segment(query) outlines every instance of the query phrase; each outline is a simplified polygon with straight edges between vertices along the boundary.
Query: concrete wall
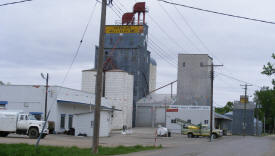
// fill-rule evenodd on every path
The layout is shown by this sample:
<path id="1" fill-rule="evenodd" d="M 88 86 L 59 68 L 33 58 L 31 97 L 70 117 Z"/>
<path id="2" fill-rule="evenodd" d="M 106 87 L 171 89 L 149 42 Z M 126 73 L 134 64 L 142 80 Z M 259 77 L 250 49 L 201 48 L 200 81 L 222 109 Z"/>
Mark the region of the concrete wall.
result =
<path id="1" fill-rule="evenodd" d="M 110 106 L 111 106 L 123 111 L 115 111 L 113 114 L 112 123 L 112 129 L 121 129 L 123 125 L 127 125 L 127 127 L 131 128 L 132 126 L 133 103 L 133 90 L 134 84 L 133 86 L 134 79 L 133 75 L 128 74 L 128 73 L 121 70 L 111 70 L 106 72 L 105 77 L 105 89 L 102 89 L 105 91 L 103 95 L 110 101 Z M 95 79 L 96 71 L 94 70 L 85 70 L 87 71 L 83 71 L 82 78 L 82 89 L 84 89 L 89 92 L 93 92 L 95 88 L 95 82 L 94 84 Z"/>
<path id="2" fill-rule="evenodd" d="M 81 89 L 83 91 L 89 92 L 95 94 L 96 78 L 96 70 L 83 70 L 82 73 Z"/>
<path id="3" fill-rule="evenodd" d="M 156 85 L 157 73 L 157 66 L 155 61 L 151 59 L 150 66 L 149 81 L 149 92 L 150 92 L 156 89 Z"/>
<path id="4" fill-rule="evenodd" d="M 210 65 L 212 61 L 212 59 L 206 54 L 179 54 L 178 57 L 178 73 L 177 94 L 177 104 L 180 105 L 185 105 L 206 106 L 210 106 L 211 84 L 210 77 L 209 79 L 210 73 L 210 67 L 203 67 L 203 65 Z"/>
<path id="5" fill-rule="evenodd" d="M 76 121 L 72 123 L 74 123 L 73 126 L 75 129 L 75 136 L 76 136 L 81 133 L 82 134 L 87 134 L 87 136 L 93 136 L 94 120 L 94 114 L 93 112 L 91 113 L 75 114 L 73 120 Z M 108 111 L 101 111 L 100 122 L 100 131 L 99 136 L 102 137 L 106 137 L 110 135 L 111 129 L 111 113 Z"/>

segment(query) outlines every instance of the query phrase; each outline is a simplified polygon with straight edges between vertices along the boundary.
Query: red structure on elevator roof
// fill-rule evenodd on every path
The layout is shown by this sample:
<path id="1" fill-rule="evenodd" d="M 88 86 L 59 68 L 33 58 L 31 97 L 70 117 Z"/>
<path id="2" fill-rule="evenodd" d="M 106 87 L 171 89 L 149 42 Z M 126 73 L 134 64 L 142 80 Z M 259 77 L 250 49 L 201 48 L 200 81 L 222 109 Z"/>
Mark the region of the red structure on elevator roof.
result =
<path id="1" fill-rule="evenodd" d="M 126 24 L 127 25 L 131 25 L 129 24 L 134 25 L 135 23 L 135 17 L 134 17 L 136 13 L 138 14 L 138 18 L 137 25 L 144 24 L 145 22 L 145 13 L 147 12 L 146 9 L 146 3 L 144 2 L 139 2 L 135 4 L 133 10 L 133 12 L 131 13 L 125 13 L 122 17 L 122 25 Z M 143 13 L 143 20 L 141 24 L 140 18 L 140 14 Z"/>

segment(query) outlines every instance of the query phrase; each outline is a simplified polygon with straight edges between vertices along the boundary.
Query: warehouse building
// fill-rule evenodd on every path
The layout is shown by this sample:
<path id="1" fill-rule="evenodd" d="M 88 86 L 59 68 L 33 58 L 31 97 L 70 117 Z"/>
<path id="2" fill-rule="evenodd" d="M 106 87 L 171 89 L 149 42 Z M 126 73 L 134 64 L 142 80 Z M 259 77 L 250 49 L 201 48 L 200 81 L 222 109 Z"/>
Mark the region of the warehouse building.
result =
<path id="1" fill-rule="evenodd" d="M 82 113 L 93 112 L 95 105 L 95 95 L 90 93 L 78 90 L 63 87 L 55 86 L 50 86 L 48 92 L 48 107 L 47 111 L 51 111 L 48 121 L 53 125 L 54 131 L 58 133 L 61 132 L 68 131 L 69 129 L 74 128 L 76 132 L 79 132 L 83 133 L 83 127 L 79 126 L 80 124 L 84 125 L 88 125 L 91 127 L 86 127 L 86 133 L 91 129 L 93 120 L 92 114 L 84 116 L 81 116 Z M 3 104 L 2 109 L 13 110 L 21 110 L 28 113 L 32 114 L 38 119 L 43 119 L 44 115 L 45 101 L 45 86 L 39 85 L 2 85 L 0 88 L 0 103 Z M 111 126 L 107 126 L 112 124 L 112 114 L 117 111 L 110 106 L 110 100 L 102 97 L 102 102 L 101 111 L 103 115 L 101 122 L 102 125 L 108 124 L 100 128 L 100 131 L 102 131 L 101 136 L 108 136 L 111 130 Z M 88 136 L 92 135 L 92 133 L 87 133 Z M 78 136 L 78 133 L 74 134 Z"/>
<path id="2" fill-rule="evenodd" d="M 248 102 L 246 105 L 246 109 L 244 104 L 245 103 L 243 103 L 239 101 L 235 101 L 234 103 L 233 112 L 232 133 L 232 134 L 236 135 L 240 135 L 244 134 L 249 135 L 254 135 L 255 133 L 254 119 L 254 114 L 255 104 L 251 103 L 253 102 Z"/>
<path id="3" fill-rule="evenodd" d="M 113 115 L 112 125 L 112 129 L 120 129 L 125 125 L 129 128 L 133 127 L 132 126 L 133 101 L 133 87 L 134 79 L 133 75 L 131 75 L 124 71 L 116 69 L 112 70 L 111 70 L 104 72 L 103 77 L 103 83 L 102 96 L 107 99 L 110 103 L 110 107 L 117 109 L 122 110 L 122 112 L 114 112 Z M 95 94 L 96 82 L 96 70 L 92 69 L 90 70 L 83 70 L 82 73 L 82 83 L 81 87 L 83 91 Z"/>
<path id="4" fill-rule="evenodd" d="M 141 99 L 137 102 L 137 112 L 136 117 L 137 115 L 136 122 L 136 126 L 139 127 L 156 127 L 159 125 L 165 126 L 165 121 L 166 115 L 165 108 L 169 108 L 167 107 L 175 102 L 175 96 L 174 94 L 171 98 L 171 94 L 151 94 Z"/>
<path id="5" fill-rule="evenodd" d="M 211 82 L 209 76 L 209 75 L 211 68 L 206 66 L 211 64 L 213 60 L 212 59 L 208 54 L 179 54 L 178 57 L 178 67 L 177 100 L 177 105 L 182 105 L 205 106 L 210 106 L 211 88 Z"/>

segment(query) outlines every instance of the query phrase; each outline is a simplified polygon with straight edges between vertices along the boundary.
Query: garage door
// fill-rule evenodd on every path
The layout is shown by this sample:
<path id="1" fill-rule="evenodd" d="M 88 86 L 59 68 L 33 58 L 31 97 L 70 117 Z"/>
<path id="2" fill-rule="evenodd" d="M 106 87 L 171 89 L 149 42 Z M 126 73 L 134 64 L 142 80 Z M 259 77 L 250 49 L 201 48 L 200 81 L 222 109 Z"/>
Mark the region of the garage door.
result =
<path id="1" fill-rule="evenodd" d="M 141 127 L 151 127 L 152 125 L 152 107 L 138 107 L 137 109 L 136 122 L 136 126 Z"/>

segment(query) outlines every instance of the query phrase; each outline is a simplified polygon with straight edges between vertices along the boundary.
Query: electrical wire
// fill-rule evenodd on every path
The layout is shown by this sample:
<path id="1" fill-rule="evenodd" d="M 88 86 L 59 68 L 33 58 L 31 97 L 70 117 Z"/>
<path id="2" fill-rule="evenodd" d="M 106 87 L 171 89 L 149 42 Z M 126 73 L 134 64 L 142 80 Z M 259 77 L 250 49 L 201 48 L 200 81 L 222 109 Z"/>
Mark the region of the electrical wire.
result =
<path id="1" fill-rule="evenodd" d="M 161 4 L 159 1 L 158 4 L 169 18 L 174 24 L 176 27 L 182 34 L 187 40 L 189 42 L 191 42 L 189 43 L 193 46 L 194 50 L 201 51 L 196 45 L 186 34 L 182 29 L 173 18 L 168 12 Z"/>
<path id="2" fill-rule="evenodd" d="M 186 5 L 172 2 L 164 0 L 157 0 L 168 4 L 180 6 L 187 8 L 201 11 L 215 14 L 222 15 L 226 16 L 231 17 L 242 19 L 258 22 L 269 24 L 271 24 L 275 25 L 275 22 L 271 21 L 261 20 L 263 19 L 252 18 L 236 15 L 225 13 L 214 11 L 206 9 L 204 9 L 196 7 Z"/>
<path id="3" fill-rule="evenodd" d="M 256 87 L 261 88 L 261 86 L 259 86 L 259 85 L 248 82 L 245 81 L 234 77 L 220 72 L 215 72 L 220 75 L 228 78 L 239 82 L 247 84 L 252 85 Z"/>
<path id="4" fill-rule="evenodd" d="M 87 31 L 89 25 L 96 9 L 95 10 L 97 3 L 97 1 L 96 1 L 91 13 L 87 24 L 85 27 L 85 28 L 80 41 L 78 46 L 75 52 L 71 63 L 68 70 L 67 71 L 64 78 L 62 82 L 62 85 L 60 86 L 64 86 L 63 85 L 66 80 L 73 65 L 79 53 L 79 51 L 83 42 L 83 40 Z"/>
<path id="5" fill-rule="evenodd" d="M 177 67 L 176 63 L 172 60 L 170 59 L 171 60 L 166 59 L 170 57 L 165 56 L 164 52 L 165 54 L 166 52 L 161 48 L 160 47 L 160 46 L 155 43 L 154 42 L 154 41 L 149 39 L 150 42 L 148 42 L 153 44 L 149 45 L 148 43 L 148 47 L 152 49 L 153 49 L 153 50 L 156 54 L 157 55 L 167 63 L 172 66 L 175 67 Z M 122 13 L 123 11 L 118 5 L 115 4 L 118 4 L 119 3 L 114 3 L 115 5 L 113 7 L 113 8 L 117 8 L 117 9 L 121 10 Z M 119 17 L 122 15 L 116 15 Z M 123 8 L 127 8 L 124 6 L 124 7 L 122 6 Z M 121 2 L 120 4 L 122 5 Z M 161 50 L 158 50 L 159 49 Z"/>
<path id="6" fill-rule="evenodd" d="M 0 3 L 0 7 L 10 5 L 22 3 L 27 2 L 33 1 L 31 0 L 23 0 L 21 1 L 12 2 L 1 4 Z"/>

